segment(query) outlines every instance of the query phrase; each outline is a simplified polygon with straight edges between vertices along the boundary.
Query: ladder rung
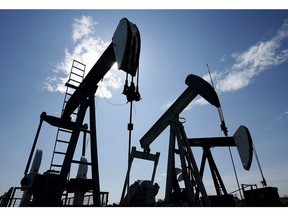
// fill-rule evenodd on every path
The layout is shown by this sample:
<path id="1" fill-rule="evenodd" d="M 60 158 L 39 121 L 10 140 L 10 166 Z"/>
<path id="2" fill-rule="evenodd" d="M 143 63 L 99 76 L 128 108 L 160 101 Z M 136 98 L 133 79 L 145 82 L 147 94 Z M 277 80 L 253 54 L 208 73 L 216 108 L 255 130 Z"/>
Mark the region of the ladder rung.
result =
<path id="1" fill-rule="evenodd" d="M 82 164 L 91 165 L 93 164 L 91 162 L 87 162 L 81 161 L 72 160 L 72 163 Z"/>
<path id="2" fill-rule="evenodd" d="M 68 99 L 65 97 L 63 104 L 64 107 L 67 103 L 69 99 Z"/>
<path id="3" fill-rule="evenodd" d="M 83 78 L 83 75 L 81 75 L 76 73 L 72 71 L 71 70 L 71 74 L 73 74 L 79 77 Z M 79 68 L 75 66 L 73 66 L 73 67 L 82 72 L 83 72 L 84 75 L 85 70 L 84 72 L 84 70 Z"/>
<path id="4" fill-rule="evenodd" d="M 68 133 L 72 133 L 73 131 L 60 128 L 59 127 L 59 131 Z"/>
<path id="5" fill-rule="evenodd" d="M 68 87 L 75 89 L 79 88 L 78 87 L 67 82 L 64 84 Z"/>
<path id="6" fill-rule="evenodd" d="M 70 82 L 68 81 L 72 81 L 79 84 L 82 82 L 71 78 L 67 81 Z"/>
<path id="7" fill-rule="evenodd" d="M 65 155 L 67 154 L 64 152 L 55 151 L 54 154 L 58 154 Z"/>
<path id="8" fill-rule="evenodd" d="M 46 171 L 49 173 L 53 173 L 56 174 L 57 172 L 57 174 L 61 172 L 58 170 L 53 170 L 55 169 L 51 170 L 52 169 Z M 52 168 L 52 165 L 51 166 Z"/>
<path id="9" fill-rule="evenodd" d="M 86 129 L 88 130 L 80 130 L 84 132 L 90 133 L 90 130 Z"/>
<path id="10" fill-rule="evenodd" d="M 58 142 L 65 143 L 69 144 L 69 141 L 61 140 L 57 139 L 56 141 Z"/>
<path id="11" fill-rule="evenodd" d="M 73 95 L 73 91 L 75 92 L 78 88 L 78 87 L 81 83 L 84 77 L 86 66 L 86 65 L 76 60 L 73 60 L 73 63 L 71 68 L 69 80 L 65 83 L 66 87 L 67 87 L 63 105 L 62 114 L 64 110 L 68 100 Z M 59 132 L 62 132 L 62 136 L 63 135 L 68 135 L 63 133 L 69 133 L 70 135 L 74 132 L 72 130 L 65 128 L 59 128 L 58 126 L 58 130 L 54 149 L 55 150 L 57 143 L 60 144 L 60 143 L 69 144 L 70 142 L 65 140 L 59 139 Z M 50 170 L 52 166 L 53 167 L 62 167 L 62 165 L 58 164 L 53 164 L 53 160 L 55 154 L 62 155 L 66 155 L 66 153 L 61 151 L 54 151 L 53 154 L 52 160 L 50 166 Z M 73 161 L 73 163 L 92 164 L 90 163 L 77 161 Z M 76 110 L 76 112 L 73 112 L 73 115 L 78 115 Z M 81 128 L 83 131 L 86 130 Z"/>
<path id="12" fill-rule="evenodd" d="M 56 164 L 51 164 L 51 167 L 62 167 L 62 165 Z"/>
<path id="13" fill-rule="evenodd" d="M 81 62 L 80 62 L 76 60 L 72 60 L 74 61 L 73 64 L 74 66 L 74 62 L 76 62 L 84 66 L 85 67 L 87 66 Z"/>

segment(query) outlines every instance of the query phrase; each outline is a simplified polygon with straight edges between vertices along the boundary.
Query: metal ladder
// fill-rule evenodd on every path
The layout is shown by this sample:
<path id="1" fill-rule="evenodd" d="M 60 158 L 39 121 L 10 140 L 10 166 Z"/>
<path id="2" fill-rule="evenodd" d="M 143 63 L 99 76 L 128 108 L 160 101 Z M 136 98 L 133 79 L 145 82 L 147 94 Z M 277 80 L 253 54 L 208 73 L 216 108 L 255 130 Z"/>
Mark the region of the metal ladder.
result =
<path id="1" fill-rule="evenodd" d="M 58 127 L 52 157 L 50 167 L 50 171 L 56 172 L 60 172 L 62 167 L 63 161 L 66 154 L 67 148 L 73 131 L 63 128 Z M 67 86 L 66 91 L 62 108 L 61 117 L 62 115 L 67 102 L 74 92 L 78 87 L 82 81 L 84 77 L 85 73 L 86 65 L 76 60 L 73 60 L 69 78 L 65 85 Z M 71 116 L 71 121 L 75 120 L 77 116 L 77 109 Z"/>

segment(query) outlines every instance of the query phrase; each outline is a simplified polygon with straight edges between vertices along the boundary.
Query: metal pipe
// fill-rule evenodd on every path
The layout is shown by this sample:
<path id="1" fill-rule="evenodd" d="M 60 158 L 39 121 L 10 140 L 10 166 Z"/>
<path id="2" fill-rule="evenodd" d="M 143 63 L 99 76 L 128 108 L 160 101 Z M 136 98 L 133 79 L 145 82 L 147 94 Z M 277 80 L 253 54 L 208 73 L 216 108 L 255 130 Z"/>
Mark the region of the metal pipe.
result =
<path id="1" fill-rule="evenodd" d="M 262 186 L 266 187 L 267 185 L 266 181 L 263 174 L 260 164 L 257 153 L 256 154 L 256 149 L 254 145 L 255 144 L 251 144 L 253 145 L 254 155 L 255 153 L 257 163 L 261 174 L 262 179 L 261 184 L 262 182 Z"/>
<path id="2" fill-rule="evenodd" d="M 90 135 L 91 139 L 91 151 L 92 175 L 92 179 L 95 181 L 93 185 L 93 202 L 95 206 L 100 206 L 100 186 L 99 177 L 98 158 L 97 144 L 96 125 L 96 121 L 95 106 L 95 102 L 94 93 L 93 93 L 89 96 L 90 108 L 90 125 L 91 131 Z"/>
<path id="3" fill-rule="evenodd" d="M 42 112 L 42 114 L 40 116 L 40 120 L 36 134 L 36 136 L 35 136 L 31 151 L 29 156 L 27 164 L 25 169 L 24 174 L 25 175 L 27 174 L 31 163 L 32 157 L 34 153 L 35 149 L 38 139 L 42 125 L 43 121 L 43 118 L 46 114 L 46 112 Z"/>

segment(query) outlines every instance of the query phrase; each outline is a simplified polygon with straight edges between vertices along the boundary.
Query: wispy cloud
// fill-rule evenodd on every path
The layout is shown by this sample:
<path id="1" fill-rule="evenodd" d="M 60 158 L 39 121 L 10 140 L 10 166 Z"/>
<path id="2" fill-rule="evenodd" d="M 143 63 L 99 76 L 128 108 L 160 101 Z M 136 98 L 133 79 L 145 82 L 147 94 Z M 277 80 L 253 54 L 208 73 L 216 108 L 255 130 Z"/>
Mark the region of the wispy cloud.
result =
<path id="1" fill-rule="evenodd" d="M 64 51 L 64 57 L 57 64 L 53 66 L 53 72 L 54 74 L 47 78 L 44 84 L 44 88 L 52 92 L 59 92 L 64 93 L 66 90 L 65 84 L 69 77 L 72 64 L 74 59 L 83 63 L 86 64 L 86 69 L 85 74 L 87 74 L 108 46 L 110 42 L 105 42 L 100 38 L 95 36 L 97 23 L 91 17 L 87 16 L 82 16 L 82 17 L 74 19 L 72 25 L 72 31 L 71 38 L 73 39 L 74 45 L 71 52 L 67 47 Z M 115 89 L 120 88 L 121 84 L 122 78 L 119 74 L 113 74 L 109 71 L 105 76 L 101 83 L 98 84 L 100 90 L 95 94 L 101 97 L 105 97 L 109 98 L 113 96 L 110 89 Z"/>
<path id="2" fill-rule="evenodd" d="M 281 49 L 284 41 L 288 39 L 288 19 L 286 19 L 281 27 L 277 32 L 275 36 L 269 40 L 261 41 L 256 44 L 252 46 L 247 50 L 242 53 L 235 53 L 230 56 L 235 59 L 235 63 L 229 68 L 224 72 L 218 73 L 218 79 L 216 79 L 216 89 L 221 92 L 235 91 L 243 88 L 250 84 L 253 78 L 259 75 L 263 72 L 288 60 L 288 49 Z"/>
<path id="3" fill-rule="evenodd" d="M 283 23 L 279 30 L 276 32 L 275 36 L 270 39 L 265 41 L 261 41 L 254 45 L 250 47 L 245 51 L 241 53 L 234 53 L 230 56 L 235 60 L 233 65 L 227 68 L 223 71 L 215 71 L 211 73 L 211 74 L 217 93 L 226 92 L 236 91 L 241 89 L 249 85 L 255 77 L 259 76 L 262 73 L 275 66 L 282 64 L 288 60 L 288 49 L 283 49 L 282 44 L 287 41 L 288 37 L 288 18 Z M 192 102 L 199 105 L 208 104 L 202 97 Z M 210 82 L 209 74 L 205 74 L 202 78 L 209 82 Z M 172 104 L 170 100 L 168 103 L 162 106 L 162 110 L 164 107 L 168 108 Z"/>
<path id="4" fill-rule="evenodd" d="M 170 100 L 165 104 L 162 105 L 160 109 L 163 110 L 167 110 L 176 100 L 175 98 L 174 100 Z"/>
<path id="5" fill-rule="evenodd" d="M 72 33 L 72 37 L 75 43 L 78 40 L 83 38 L 84 37 L 88 37 L 92 34 L 94 33 L 95 27 L 98 23 L 93 21 L 93 20 L 91 17 L 87 16 L 82 16 L 82 18 L 75 18 L 73 23 L 72 26 L 73 30 Z"/>
<path id="6" fill-rule="evenodd" d="M 193 104 L 191 103 L 183 110 L 185 111 L 191 109 L 192 105 L 196 103 L 197 105 L 198 103 L 201 104 L 204 102 L 204 103 L 207 102 L 203 99 L 202 101 L 202 98 L 199 98 L 197 99 L 194 101 L 193 100 Z M 173 100 L 169 100 L 166 104 L 162 105 L 160 109 L 165 111 L 166 110 L 177 100 L 175 99 Z"/>
<path id="7" fill-rule="evenodd" d="M 280 114 L 280 115 L 276 117 L 276 120 L 284 120 L 288 119 L 288 111 L 286 111 Z"/>

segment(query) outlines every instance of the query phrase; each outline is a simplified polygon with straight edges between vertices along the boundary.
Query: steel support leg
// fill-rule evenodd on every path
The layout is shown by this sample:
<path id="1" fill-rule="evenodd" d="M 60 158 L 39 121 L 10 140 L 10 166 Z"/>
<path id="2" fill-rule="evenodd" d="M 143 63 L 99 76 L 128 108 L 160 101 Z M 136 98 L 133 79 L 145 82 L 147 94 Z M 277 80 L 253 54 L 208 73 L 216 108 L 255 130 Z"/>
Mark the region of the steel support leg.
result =
<path id="1" fill-rule="evenodd" d="M 91 156 L 92 170 L 93 190 L 93 200 L 94 206 L 100 206 L 100 186 L 99 177 L 98 158 L 97 142 L 96 127 L 96 123 L 95 104 L 95 98 L 94 94 L 91 94 L 89 98 L 90 110 L 90 128 L 91 148 Z"/>
<path id="2" fill-rule="evenodd" d="M 206 153 L 210 168 L 212 177 L 214 182 L 215 189 L 217 193 L 217 195 L 222 195 L 222 193 L 223 191 L 223 195 L 227 195 L 228 194 L 221 177 L 214 160 L 211 153 L 210 149 L 205 150 L 207 151 Z M 221 191 L 222 188 L 222 192 Z"/>
<path id="3" fill-rule="evenodd" d="M 211 206 L 210 201 L 207 195 L 203 182 L 194 157 L 191 149 L 183 126 L 179 120 L 178 118 L 174 120 L 174 124 L 177 131 L 177 136 L 179 148 L 180 155 L 181 153 L 180 149 L 182 148 L 184 154 L 184 147 L 185 147 L 187 155 L 186 158 L 188 162 L 188 166 L 192 166 L 191 173 L 195 179 L 197 186 L 199 189 L 202 195 L 203 199 L 203 205 L 206 206 Z M 183 174 L 184 179 L 185 181 L 185 177 Z M 183 171 L 183 166 L 182 169 Z"/>
<path id="4" fill-rule="evenodd" d="M 165 201 L 165 202 L 169 203 L 171 202 L 173 185 L 173 180 L 175 172 L 175 137 L 175 132 L 174 127 L 170 126 L 170 136 L 169 141 L 168 160 L 167 169 L 166 182 Z"/>

